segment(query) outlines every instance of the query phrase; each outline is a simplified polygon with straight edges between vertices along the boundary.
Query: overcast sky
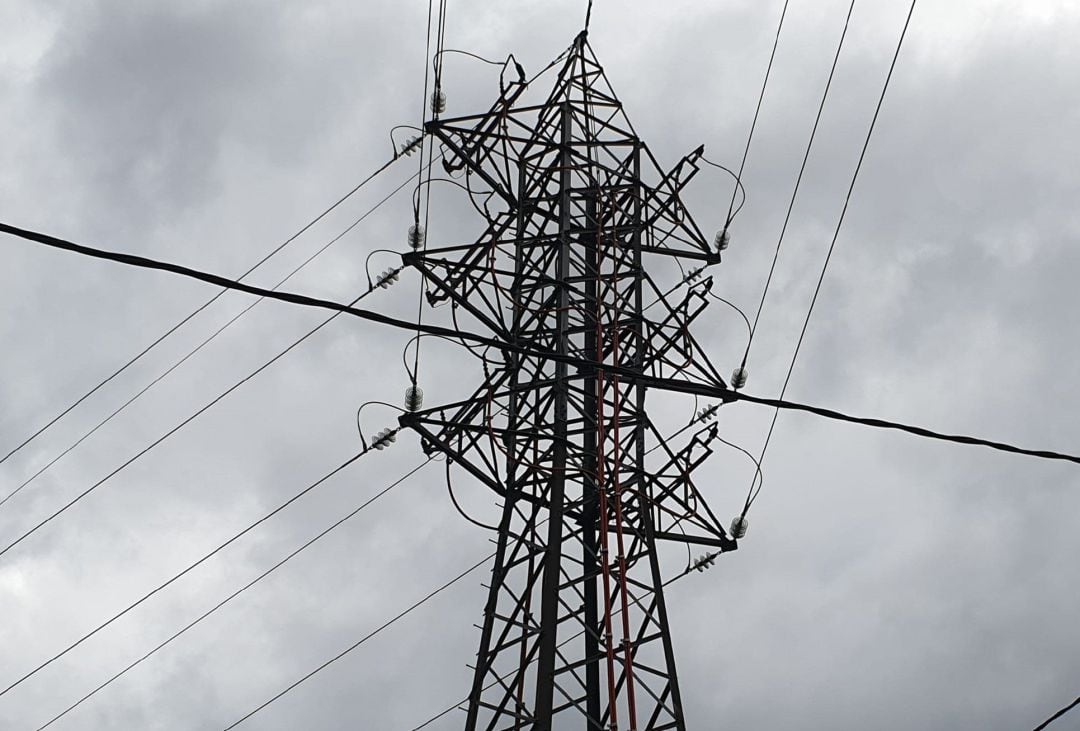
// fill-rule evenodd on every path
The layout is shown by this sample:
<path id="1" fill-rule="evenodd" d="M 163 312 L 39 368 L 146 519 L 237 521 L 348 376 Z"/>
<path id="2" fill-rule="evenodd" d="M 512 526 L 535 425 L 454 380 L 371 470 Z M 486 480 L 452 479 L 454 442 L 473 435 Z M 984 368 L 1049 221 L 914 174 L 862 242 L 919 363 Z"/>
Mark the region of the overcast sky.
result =
<path id="1" fill-rule="evenodd" d="M 671 587 L 667 599 L 690 729 L 1029 729 L 1080 692 L 1080 469 L 797 415 L 782 415 L 765 467 L 766 482 L 739 550 Z M 1080 442 L 1080 311 L 1075 279 L 1080 272 L 1080 1 L 922 0 L 918 7 L 787 395 L 841 410 L 1073 453 Z M 236 277 L 388 158 L 390 126 L 416 122 L 423 95 L 425 3 L 380 0 L 289 3 L 0 0 L 0 220 L 107 248 L 150 255 Z M 357 448 L 355 408 L 369 398 L 398 402 L 407 382 L 399 355 L 408 336 L 342 317 L 0 559 L 0 685 L 5 686 L 349 457 Z M 492 550 L 487 536 L 451 508 L 439 464 L 430 466 L 54 725 L 58 729 L 221 729 Z M 0 241 L 0 451 L 2 455 L 217 291 L 198 283 L 5 240 Z M 636 128 L 666 165 L 703 143 L 711 160 L 738 166 L 782 2 L 595 2 L 590 40 Z M 0 700 L 0 729 L 34 729 L 424 459 L 414 437 L 404 434 L 394 448 L 368 456 Z M 249 720 L 242 729 L 410 729 L 467 694 L 484 596 L 478 572 Z M 748 392 L 777 395 L 907 8 L 907 0 L 859 0 L 751 359 Z M 751 311 L 756 305 L 848 3 L 841 0 L 792 0 L 744 179 L 750 198 L 736 223 L 715 290 Z M 0 508 L 4 546 L 326 317 L 282 303 L 263 303 Z M 585 2 L 449 0 L 446 45 L 497 58 L 513 52 L 531 75 L 563 50 L 583 24 Z M 251 301 L 231 292 L 0 467 L 6 495 Z M 290 289 L 348 301 L 365 289 L 364 258 L 375 248 L 403 249 L 411 204 L 402 193 L 290 280 Z M 415 164 L 400 163 L 257 271 L 249 281 L 270 287 L 409 176 Z M 496 69 L 456 55 L 445 62 L 448 115 L 485 111 L 497 91 Z M 736 515 L 753 470 L 735 451 L 708 461 L 698 480 L 718 515 Z M 454 188 L 434 188 L 433 241 L 469 241 L 481 223 Z M 698 331 L 723 373 L 736 366 L 746 339 L 740 320 L 716 305 Z M 730 181 L 704 169 L 685 198 L 703 230 L 714 231 L 725 214 Z M 720 434 L 756 452 L 771 414 L 740 403 L 723 407 Z M 450 366 L 435 356 L 420 379 L 431 404 L 455 399 L 468 384 Z M 366 300 L 373 309 L 409 316 L 419 282 L 407 272 L 398 286 Z M 490 516 L 493 496 L 459 476 L 464 501 Z M 365 411 L 365 432 L 394 424 L 392 412 Z M 458 712 L 428 728 L 461 728 Z M 1080 729 L 1080 711 L 1053 727 Z"/>

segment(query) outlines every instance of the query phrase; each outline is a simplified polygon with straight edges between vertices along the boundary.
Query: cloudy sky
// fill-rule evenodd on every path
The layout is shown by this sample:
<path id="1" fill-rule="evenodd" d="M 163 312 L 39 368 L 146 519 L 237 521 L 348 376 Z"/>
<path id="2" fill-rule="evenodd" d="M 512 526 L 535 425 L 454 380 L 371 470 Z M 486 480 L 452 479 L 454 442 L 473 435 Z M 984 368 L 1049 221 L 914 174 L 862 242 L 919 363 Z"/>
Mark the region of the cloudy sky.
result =
<path id="1" fill-rule="evenodd" d="M 1029 729 L 1080 692 L 1080 469 L 796 415 L 782 415 L 765 467 L 766 483 L 738 551 L 671 587 L 668 599 L 688 721 L 692 729 Z M 1080 1 L 923 0 L 917 11 L 792 381 L 788 397 L 847 411 L 1062 451 L 1077 452 L 1080 237 Z M 422 100 L 426 3 L 383 0 L 290 3 L 0 0 L 0 221 L 237 276 L 388 158 L 392 125 L 415 122 Z M 368 399 L 398 401 L 407 381 L 399 356 L 407 336 L 342 317 L 0 558 L 0 685 L 16 679 L 349 457 L 357 448 L 355 408 Z M 453 512 L 438 465 L 431 465 L 52 726 L 65 729 L 221 729 L 489 552 L 489 536 Z M 56 252 L 10 238 L 0 241 L 0 454 L 10 449 L 217 291 L 198 283 Z M 595 2 L 591 42 L 638 131 L 667 164 L 704 142 L 711 160 L 737 166 L 774 35 L 781 2 Z M 409 435 L 344 472 L 0 699 L 0 729 L 33 730 L 423 460 L 415 439 Z M 479 571 L 244 723 L 247 729 L 411 729 L 466 695 L 484 595 Z M 751 359 L 748 392 L 777 395 L 907 8 L 906 0 L 859 0 Z M 265 301 L 0 507 L 0 535 L 5 546 L 325 318 L 325 314 Z M 756 305 L 848 3 L 843 0 L 792 0 L 744 180 L 750 195 L 717 278 L 718 291 L 750 311 Z M 531 74 L 564 49 L 583 23 L 584 2 L 450 0 L 446 45 L 498 58 L 512 51 Z M 251 302 L 229 293 L 0 467 L 5 496 Z M 400 194 L 290 280 L 290 289 L 348 301 L 365 288 L 364 259 L 375 248 L 403 249 L 411 202 Z M 253 274 L 250 281 L 270 287 L 407 178 L 415 166 L 398 164 Z M 445 63 L 449 113 L 482 112 L 498 89 L 495 68 L 456 55 Z M 699 481 L 720 516 L 737 513 L 752 470 L 734 451 L 709 461 Z M 469 240 L 480 224 L 462 197 L 445 185 L 434 190 L 433 240 Z M 723 372 L 736 365 L 746 339 L 739 319 L 714 306 L 699 333 Z M 704 170 L 686 197 L 703 230 L 715 230 L 725 213 L 730 181 Z M 771 415 L 759 406 L 729 405 L 722 410 L 722 436 L 757 451 Z M 447 359 L 432 357 L 421 379 L 430 403 L 457 398 L 463 386 Z M 411 313 L 419 283 L 407 272 L 399 285 L 366 301 L 383 312 Z M 468 505 L 491 515 L 493 496 L 459 478 Z M 393 424 L 392 412 L 365 410 L 365 432 Z M 460 729 L 463 716 L 451 713 L 429 729 Z"/>

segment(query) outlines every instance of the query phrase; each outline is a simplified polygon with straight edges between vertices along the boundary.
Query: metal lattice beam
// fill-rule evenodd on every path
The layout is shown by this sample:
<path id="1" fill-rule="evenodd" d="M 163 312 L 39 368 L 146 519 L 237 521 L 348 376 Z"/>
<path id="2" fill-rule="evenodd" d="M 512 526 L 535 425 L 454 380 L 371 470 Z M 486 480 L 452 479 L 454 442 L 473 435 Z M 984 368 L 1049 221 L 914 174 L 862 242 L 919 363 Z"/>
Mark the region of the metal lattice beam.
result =
<path id="1" fill-rule="evenodd" d="M 486 602 L 466 730 L 685 729 L 657 545 L 667 539 L 730 550 L 736 547 L 694 486 L 690 474 L 710 453 L 716 427 L 701 430 L 681 449 L 669 447 L 651 423 L 646 406 L 650 383 L 670 379 L 723 383 L 689 330 L 708 302 L 693 287 L 673 301 L 648 272 L 680 261 L 701 266 L 720 262 L 678 197 L 697 169 L 700 149 L 665 173 L 637 136 L 582 33 L 574 43 L 544 104 L 519 105 L 524 85 L 512 86 L 486 114 L 433 121 L 426 130 L 444 145 L 448 172 L 461 172 L 490 194 L 482 207 L 488 226 L 475 243 L 465 246 L 432 246 L 407 259 L 425 275 L 432 304 L 444 302 L 515 349 L 484 357 L 484 380 L 470 399 L 403 416 L 401 422 L 419 432 L 428 450 L 439 450 L 501 496 L 502 503 L 495 562 Z M 657 182 L 643 182 L 645 168 Z"/>

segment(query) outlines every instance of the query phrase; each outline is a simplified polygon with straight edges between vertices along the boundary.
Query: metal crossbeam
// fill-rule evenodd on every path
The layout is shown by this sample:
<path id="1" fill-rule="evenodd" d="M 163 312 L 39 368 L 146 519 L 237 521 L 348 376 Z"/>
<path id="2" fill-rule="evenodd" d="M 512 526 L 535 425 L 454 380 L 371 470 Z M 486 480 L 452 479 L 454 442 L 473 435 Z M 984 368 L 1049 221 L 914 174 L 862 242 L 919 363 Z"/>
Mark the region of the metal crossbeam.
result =
<path id="1" fill-rule="evenodd" d="M 446 303 L 510 348 L 484 356 L 483 381 L 468 400 L 401 416 L 401 423 L 419 432 L 427 449 L 440 451 L 500 495 L 502 503 L 495 561 L 485 609 L 465 729 L 551 731 L 564 729 L 654 731 L 685 728 L 657 546 L 667 540 L 732 550 L 736 547 L 691 481 L 691 472 L 709 456 L 716 427 L 699 429 L 681 449 L 669 446 L 648 418 L 647 394 L 666 381 L 724 383 L 689 330 L 709 301 L 691 287 L 674 299 L 659 291 L 647 271 L 720 262 L 678 197 L 697 170 L 700 148 L 665 173 L 637 136 L 583 34 L 577 38 L 543 104 L 519 104 L 524 89 L 514 86 L 484 114 L 432 121 L 426 130 L 444 145 L 447 171 L 465 173 L 473 191 L 485 187 L 486 230 L 469 246 L 432 246 L 405 259 L 425 275 L 431 304 Z"/>

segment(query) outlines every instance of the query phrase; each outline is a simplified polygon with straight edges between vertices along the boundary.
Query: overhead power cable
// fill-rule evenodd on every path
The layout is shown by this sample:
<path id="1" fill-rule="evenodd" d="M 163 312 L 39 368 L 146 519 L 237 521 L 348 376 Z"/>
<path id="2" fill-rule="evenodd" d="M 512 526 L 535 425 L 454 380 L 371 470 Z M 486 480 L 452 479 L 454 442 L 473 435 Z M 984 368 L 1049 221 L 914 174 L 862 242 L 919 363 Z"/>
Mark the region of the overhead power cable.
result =
<path id="1" fill-rule="evenodd" d="M 0 693 L 1 697 L 43 669 L 75 648 L 190 572 L 245 535 L 371 451 L 369 447 L 362 450 L 242 530 L 173 576 L 82 636 L 64 649 L 43 662 L 8 685 Z"/>
<path id="2" fill-rule="evenodd" d="M 741 182 L 752 140 L 756 127 L 774 62 L 782 29 L 788 8 L 789 0 L 785 0 L 782 9 L 775 37 L 761 88 L 739 168 L 738 173 L 734 175 L 735 183 L 724 225 L 725 232 L 734 217 L 733 211 L 736 198 L 739 191 L 742 186 Z"/>
<path id="3" fill-rule="evenodd" d="M 0 461 L 1 465 L 95 393 L 125 371 L 173 333 L 212 304 L 226 292 L 228 288 L 224 288 L 183 318 L 116 370 L 84 394 L 6 454 Z M 347 200 L 369 182 L 392 165 L 401 155 L 396 155 L 382 165 L 295 233 L 261 258 L 238 277 L 238 281 L 248 276 Z"/>
<path id="4" fill-rule="evenodd" d="M 914 435 L 943 441 L 987 447 L 1001 451 L 1054 460 L 1062 460 L 1080 464 L 1080 456 L 1047 450 L 1028 449 L 1006 443 L 975 437 L 945 434 L 920 427 L 881 419 L 853 416 L 829 409 L 790 401 L 753 396 L 718 385 L 653 378 L 626 368 L 602 364 L 604 371 L 648 384 L 654 383 L 671 390 L 730 401 L 743 401 L 783 409 L 804 411 L 827 418 L 873 427 L 903 431 Z M 84 246 L 43 234 L 0 223 L 0 231 L 41 244 L 138 267 L 166 271 L 213 284 L 295 304 L 346 313 L 360 319 L 409 331 L 417 330 L 416 323 L 333 301 L 288 292 L 274 291 L 227 279 L 221 276 L 171 263 Z M 553 352 L 540 352 L 528 347 L 495 338 L 425 323 L 419 327 L 422 333 L 490 346 L 501 351 L 544 357 L 554 361 L 583 365 L 578 358 Z"/>
<path id="5" fill-rule="evenodd" d="M 327 527 L 250 581 L 235 591 L 138 658 L 97 686 L 37 729 L 41 731 L 48 727 L 175 640 L 298 555 L 411 477 L 433 460 L 429 458 L 362 503 L 353 510 Z M 153 591 L 159 591 L 170 583 L 197 566 L 197 562 Z M 269 514 L 230 540 L 235 540 L 270 516 Z M 200 562 L 205 560 L 224 547 L 226 543 L 203 558 Z M 150 593 L 140 601 L 144 600 L 154 593 Z M 127 612 L 138 604 L 128 607 Z M 122 615 L 117 615 L 110 622 Z"/>
<path id="6" fill-rule="evenodd" d="M 729 398 L 773 407 L 779 409 L 802 411 L 833 420 L 843 421 L 864 426 L 901 431 L 917 436 L 954 443 L 986 447 L 1000 451 L 1046 459 L 1067 461 L 1080 464 L 1080 456 L 1052 451 L 1023 448 L 1008 443 L 969 436 L 948 434 L 912 425 L 868 417 L 858 417 L 830 409 L 786 400 L 758 397 L 745 393 L 737 392 L 728 394 Z"/>
<path id="7" fill-rule="evenodd" d="M 316 674 L 335 662 L 339 660 L 438 595 L 494 558 L 495 553 L 491 553 L 464 571 L 434 590 L 369 633 L 339 653 L 298 679 L 266 701 L 255 708 L 233 723 L 223 729 L 223 731 L 230 731 Z"/>
<path id="8" fill-rule="evenodd" d="M 193 413 L 174 426 L 112 471 L 70 500 L 57 510 L 36 524 L 0 550 L 1 557 L 44 526 L 53 520 L 122 471 L 225 398 L 251 379 L 276 362 L 336 318 L 342 312 L 337 312 L 317 325 L 272 358 L 238 381 Z M 375 290 L 370 288 L 352 301 L 348 308 Z M 271 290 L 262 290 L 269 298 L 281 295 Z"/>
<path id="9" fill-rule="evenodd" d="M 266 298 L 260 297 L 248 305 L 228 321 L 131 397 L 53 458 L 0 500 L 1 507 L 83 442 L 174 371 Z M 272 287 L 273 292 L 277 290 L 335 243 L 346 235 L 420 175 L 419 171 L 407 179 L 306 259 Z"/>
<path id="10" fill-rule="evenodd" d="M 783 400 L 787 389 L 798 357 L 836 245 L 840 231 L 844 222 L 855 186 L 865 158 L 875 127 L 906 36 L 917 0 L 912 0 L 884 82 L 855 168 L 847 191 L 842 209 L 839 217 L 800 332 L 778 399 Z M 779 410 L 775 410 L 773 414 L 768 432 L 758 461 L 763 463 L 777 421 Z M 744 517 L 757 494 L 751 488 L 742 513 Z"/>
<path id="11" fill-rule="evenodd" d="M 804 175 L 835 74 L 846 37 L 856 0 L 851 0 L 841 35 L 837 45 L 828 77 L 822 94 L 808 141 L 787 208 L 771 264 L 753 322 L 750 335 L 740 367 L 745 369 L 752 344 L 776 268 L 781 250 Z"/>
<path id="12" fill-rule="evenodd" d="M 445 0 L 440 0 L 438 18 L 436 26 L 436 54 L 431 57 L 431 27 L 433 12 L 433 1 L 429 0 L 427 30 L 424 55 L 424 81 L 421 111 L 421 127 L 426 129 L 429 119 L 437 119 L 445 105 L 445 95 L 442 89 L 443 39 L 445 28 Z M 432 180 L 431 163 L 427 167 L 427 178 L 418 183 L 417 194 L 422 186 L 424 190 L 423 224 L 420 219 L 421 205 L 418 195 L 414 201 L 414 229 L 417 233 L 415 248 L 426 251 L 430 225 L 431 184 Z M 410 399 L 422 393 L 417 382 L 419 375 L 421 342 L 417 339 L 410 383 Z M 416 322 L 418 328 L 422 318 L 424 294 L 427 284 L 426 273 L 422 271 L 417 294 L 417 307 Z M 431 159 L 434 154 L 434 139 L 429 139 L 427 146 L 421 147 L 420 162 L 422 171 L 425 154 Z M 430 57 L 434 72 L 433 91 L 429 99 L 428 93 L 429 76 L 428 61 Z"/>
<path id="13" fill-rule="evenodd" d="M 1080 704 L 1080 697 L 1077 697 L 1072 703 L 1059 710 L 1038 726 L 1032 731 L 1041 731 L 1046 728 L 1052 723 Z"/>

